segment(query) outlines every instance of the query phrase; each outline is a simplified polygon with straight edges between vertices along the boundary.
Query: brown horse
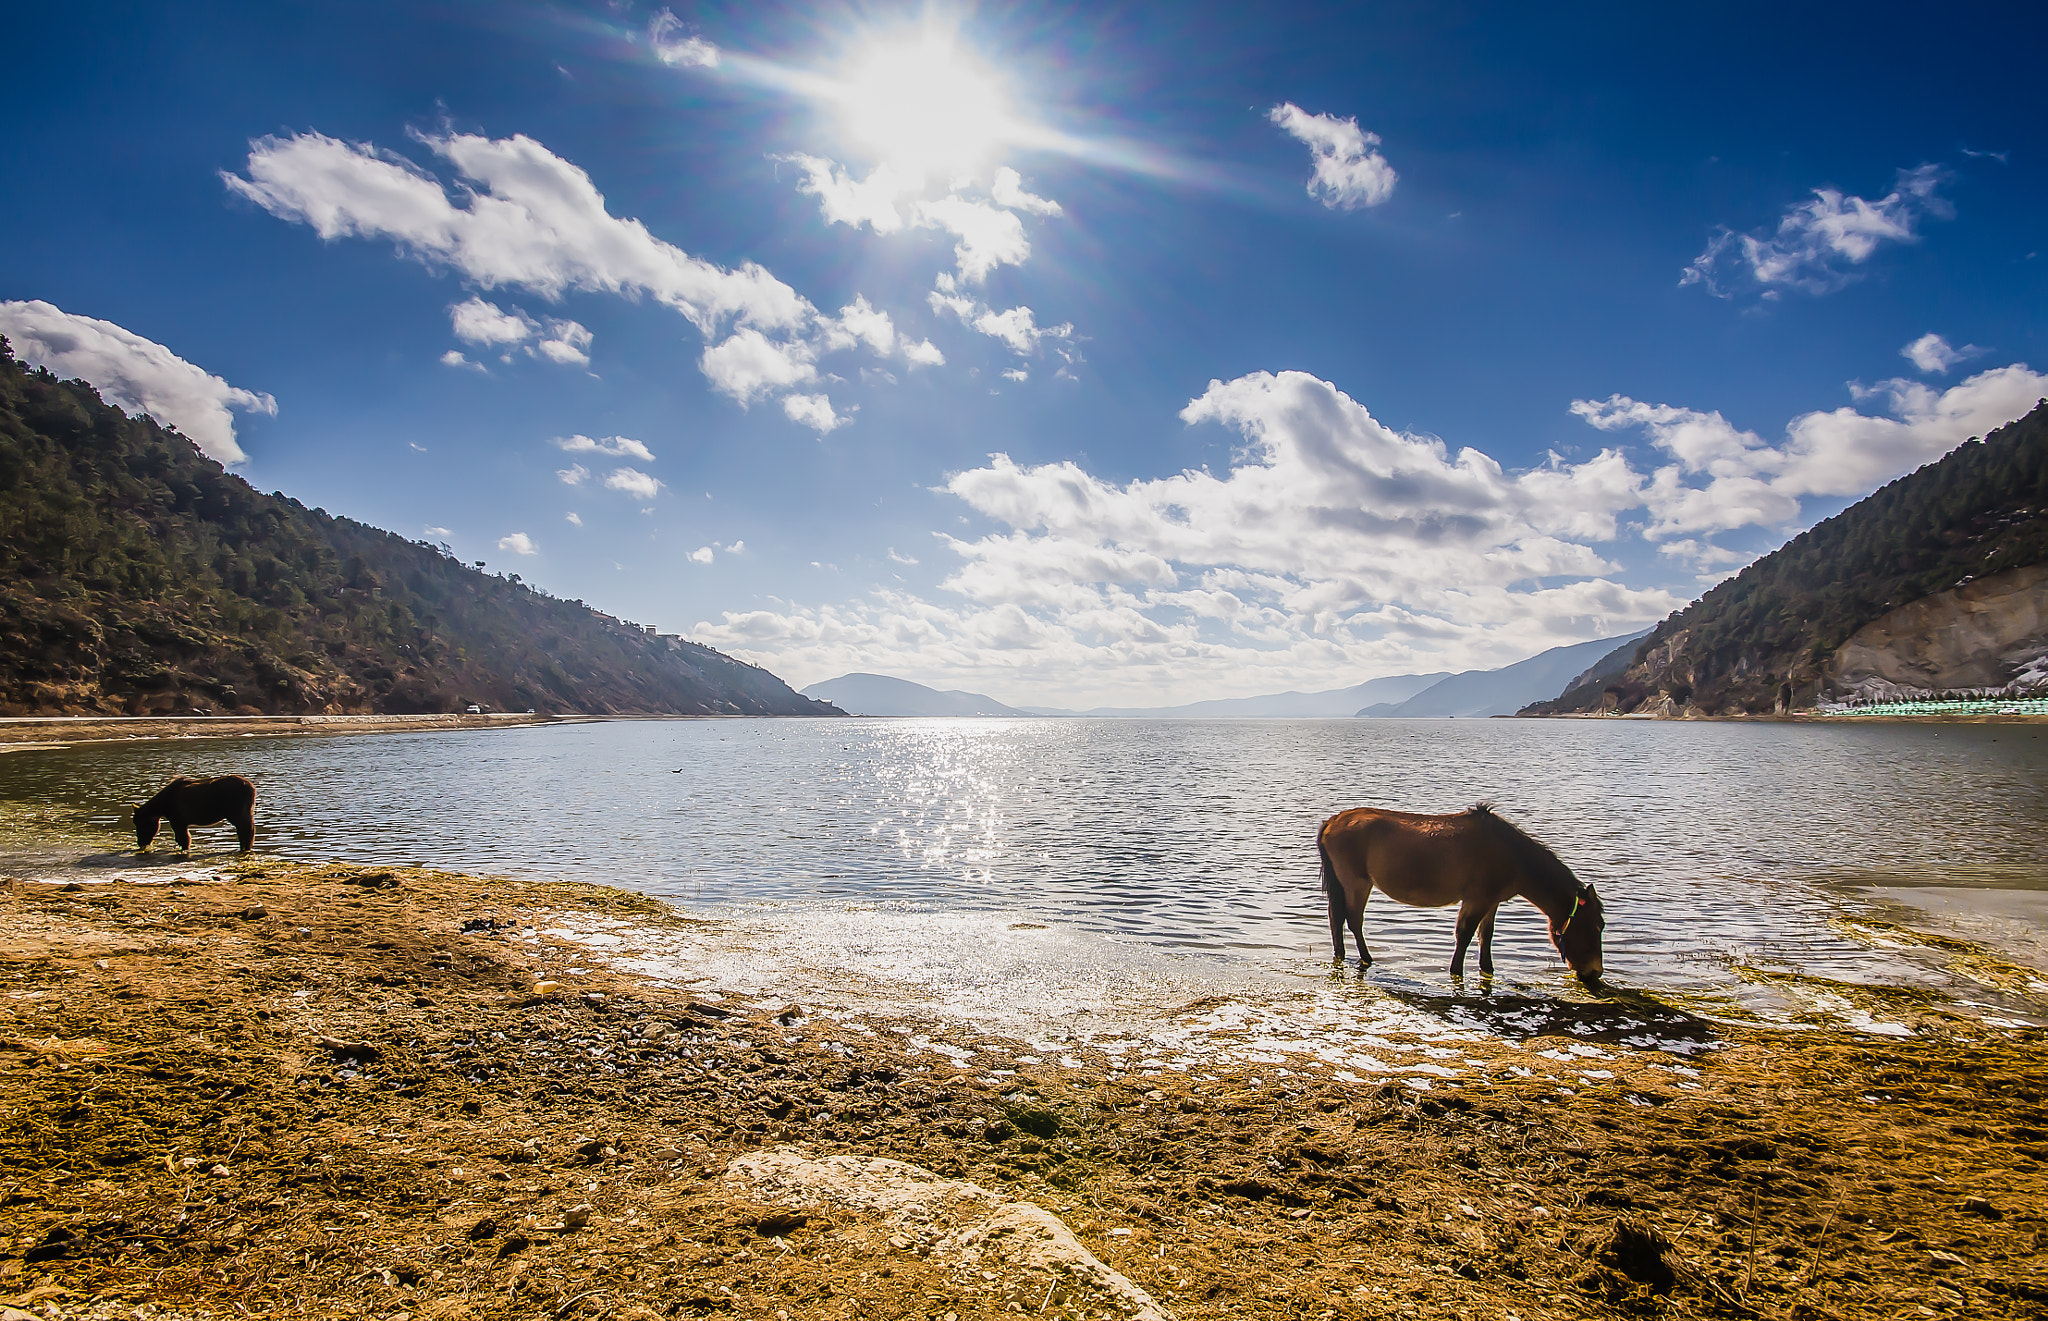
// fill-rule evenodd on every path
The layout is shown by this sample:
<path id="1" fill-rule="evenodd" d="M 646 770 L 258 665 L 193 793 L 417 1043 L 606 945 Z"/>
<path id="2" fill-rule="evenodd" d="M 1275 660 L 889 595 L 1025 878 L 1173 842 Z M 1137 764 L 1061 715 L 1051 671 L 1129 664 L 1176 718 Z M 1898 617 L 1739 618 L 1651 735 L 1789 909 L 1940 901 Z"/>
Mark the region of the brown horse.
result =
<path id="1" fill-rule="evenodd" d="M 1465 813 L 1428 815 L 1361 808 L 1331 816 L 1319 829 L 1318 840 L 1335 960 L 1344 960 L 1343 928 L 1348 923 L 1363 967 L 1372 961 L 1362 935 L 1362 919 L 1368 898 L 1375 886 L 1403 904 L 1434 907 L 1459 903 L 1452 975 L 1462 975 L 1466 953 L 1475 932 L 1480 936 L 1480 971 L 1492 975 L 1491 943 L 1496 910 L 1507 899 L 1520 894 L 1547 916 L 1552 942 L 1584 983 L 1595 984 L 1603 972 L 1601 943 L 1605 915 L 1592 885 L 1582 886 L 1569 868 L 1550 850 L 1481 803 Z"/>
<path id="2" fill-rule="evenodd" d="M 147 802 L 133 809 L 139 852 L 145 852 L 156 835 L 161 821 L 168 820 L 181 853 L 190 851 L 189 827 L 227 822 L 235 827 L 242 853 L 252 848 L 254 829 L 253 809 L 256 793 L 253 783 L 240 776 L 231 775 L 195 780 L 180 775 Z"/>

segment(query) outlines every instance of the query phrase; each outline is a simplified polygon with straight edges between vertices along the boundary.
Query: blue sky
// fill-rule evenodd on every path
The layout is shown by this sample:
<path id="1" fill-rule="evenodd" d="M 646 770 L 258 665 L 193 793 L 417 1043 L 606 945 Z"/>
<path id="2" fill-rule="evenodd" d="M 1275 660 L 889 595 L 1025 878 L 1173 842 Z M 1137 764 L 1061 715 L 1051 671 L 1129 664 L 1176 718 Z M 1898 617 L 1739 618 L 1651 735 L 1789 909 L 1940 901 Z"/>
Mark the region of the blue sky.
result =
<path id="1" fill-rule="evenodd" d="M 176 424 L 258 486 L 432 542 L 546 588 L 758 660 L 799 685 L 859 668 L 1048 705 L 1177 702 L 1486 665 L 1647 624 L 1793 533 L 2043 396 L 2044 118 L 2030 102 L 2044 24 L 2021 6 L 1718 7 L 1709 18 L 1639 6 L 1080 6 L 446 5 L 58 6 L 12 16 L 0 224 L 0 327 L 19 352 Z"/>

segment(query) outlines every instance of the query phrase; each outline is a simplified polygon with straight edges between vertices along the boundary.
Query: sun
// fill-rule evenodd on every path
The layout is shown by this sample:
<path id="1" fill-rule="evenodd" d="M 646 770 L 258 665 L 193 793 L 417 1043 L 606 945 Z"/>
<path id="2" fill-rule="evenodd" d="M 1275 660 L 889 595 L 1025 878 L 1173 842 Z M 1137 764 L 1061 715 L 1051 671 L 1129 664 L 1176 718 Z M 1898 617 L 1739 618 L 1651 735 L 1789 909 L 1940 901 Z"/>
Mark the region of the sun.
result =
<path id="1" fill-rule="evenodd" d="M 1002 86 L 994 73 L 960 51 L 949 35 L 926 32 L 908 39 L 871 44 L 854 59 L 841 94 L 847 130 L 886 164 L 923 173 L 969 171 L 982 164 L 1011 134 L 1011 120 Z"/>

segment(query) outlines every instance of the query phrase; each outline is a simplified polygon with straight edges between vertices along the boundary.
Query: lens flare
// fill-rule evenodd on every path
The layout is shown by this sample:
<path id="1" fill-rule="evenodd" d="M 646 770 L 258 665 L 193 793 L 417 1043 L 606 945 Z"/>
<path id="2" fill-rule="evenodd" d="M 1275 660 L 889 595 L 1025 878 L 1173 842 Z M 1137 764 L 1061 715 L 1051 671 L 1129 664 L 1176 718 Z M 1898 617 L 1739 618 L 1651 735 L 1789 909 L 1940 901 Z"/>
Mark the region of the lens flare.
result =
<path id="1" fill-rule="evenodd" d="M 854 61 L 841 93 L 846 129 L 890 166 L 921 172 L 969 170 L 984 163 L 1011 135 L 1011 121 L 1004 90 L 993 72 L 964 55 L 948 37 L 927 33 L 914 38 L 871 45 Z"/>

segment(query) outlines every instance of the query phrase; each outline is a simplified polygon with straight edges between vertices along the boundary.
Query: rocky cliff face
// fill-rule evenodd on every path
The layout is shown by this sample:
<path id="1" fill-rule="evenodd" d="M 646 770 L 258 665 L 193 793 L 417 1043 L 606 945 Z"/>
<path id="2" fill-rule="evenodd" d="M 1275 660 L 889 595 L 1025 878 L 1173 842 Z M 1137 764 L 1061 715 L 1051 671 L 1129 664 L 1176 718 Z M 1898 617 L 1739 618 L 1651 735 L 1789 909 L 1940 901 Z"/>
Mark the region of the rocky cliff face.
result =
<path id="1" fill-rule="evenodd" d="M 2034 565 L 1979 579 L 1902 606 L 1858 630 L 1831 657 L 1822 686 L 1822 696 L 1835 699 L 1898 700 L 1960 690 L 2048 687 L 2048 565 Z"/>
<path id="2" fill-rule="evenodd" d="M 2042 650 L 2042 572 L 2048 565 L 2048 399 L 2025 417 L 1955 450 L 1806 531 L 1658 625 L 1620 676 L 1578 684 L 1558 698 L 1526 708 L 1523 714 L 1612 713 L 1705 717 L 1786 712 L 1844 696 L 1999 687 L 2048 669 Z"/>

